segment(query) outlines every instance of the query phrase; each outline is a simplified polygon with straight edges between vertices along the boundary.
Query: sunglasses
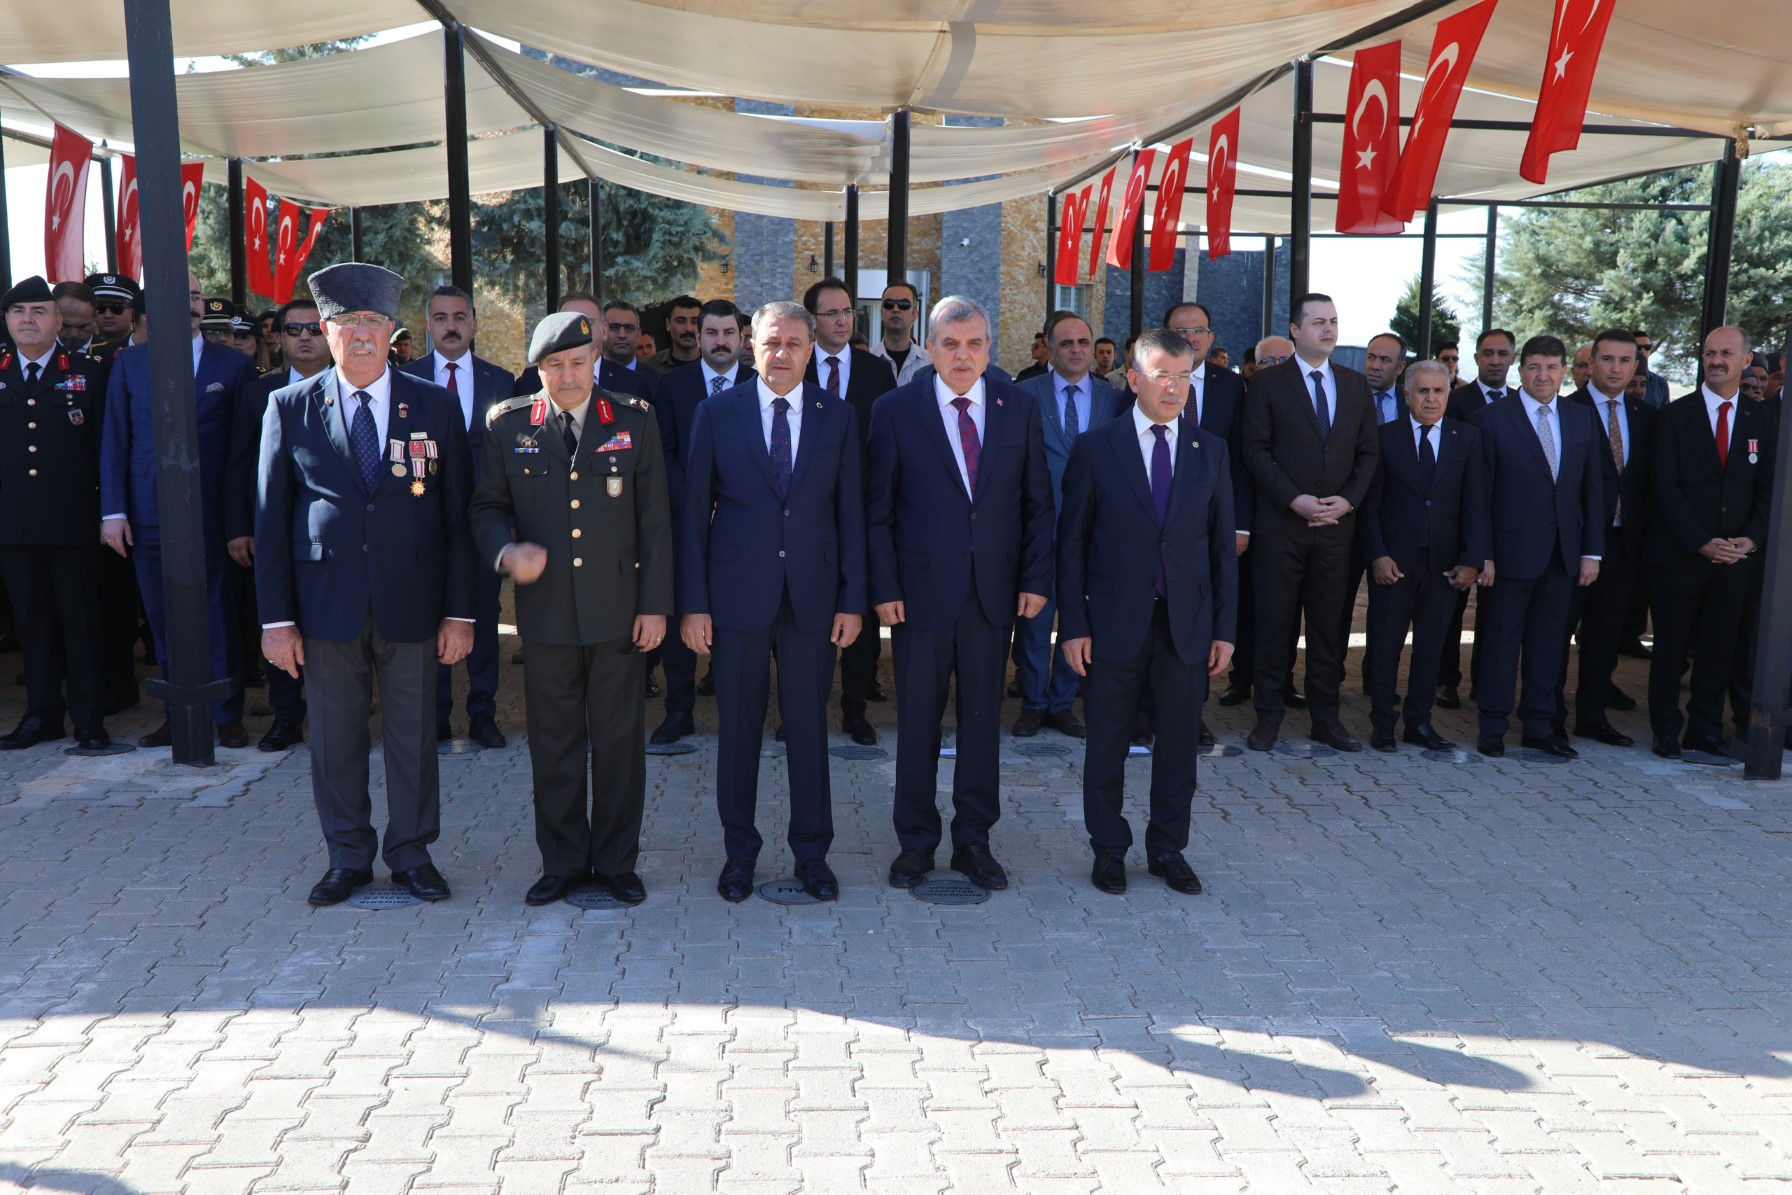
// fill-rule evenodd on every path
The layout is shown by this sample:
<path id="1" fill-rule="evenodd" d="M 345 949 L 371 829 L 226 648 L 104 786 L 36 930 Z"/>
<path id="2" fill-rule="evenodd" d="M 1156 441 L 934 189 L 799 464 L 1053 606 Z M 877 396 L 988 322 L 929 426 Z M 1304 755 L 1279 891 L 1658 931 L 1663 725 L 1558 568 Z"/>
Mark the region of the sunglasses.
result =
<path id="1" fill-rule="evenodd" d="M 316 320 L 311 322 L 288 322 L 283 325 L 281 330 L 288 336 L 296 338 L 304 332 L 314 336 L 321 336 L 323 332 L 322 324 Z"/>
<path id="2" fill-rule="evenodd" d="M 885 310 L 900 310 L 905 311 L 910 309 L 914 305 L 913 300 L 905 299 L 887 299 L 882 301 L 882 308 Z"/>
<path id="3" fill-rule="evenodd" d="M 127 303 L 97 302 L 94 305 L 96 313 L 102 314 L 119 315 L 129 309 Z"/>
<path id="4" fill-rule="evenodd" d="M 1264 356 L 1258 358 L 1257 363 L 1259 367 L 1274 365 L 1283 363 L 1291 359 L 1289 356 Z"/>

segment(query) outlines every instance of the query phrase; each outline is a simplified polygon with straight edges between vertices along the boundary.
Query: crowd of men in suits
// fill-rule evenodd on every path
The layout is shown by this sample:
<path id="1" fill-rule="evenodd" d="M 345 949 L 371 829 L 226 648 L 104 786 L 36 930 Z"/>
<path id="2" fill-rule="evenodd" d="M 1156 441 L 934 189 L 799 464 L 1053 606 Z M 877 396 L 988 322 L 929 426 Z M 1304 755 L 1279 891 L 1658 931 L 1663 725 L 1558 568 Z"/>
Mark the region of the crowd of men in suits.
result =
<path id="1" fill-rule="evenodd" d="M 1725 718 L 1745 720 L 1780 408 L 1774 369 L 1737 327 L 1707 335 L 1697 390 L 1670 402 L 1642 334 L 1613 327 L 1574 352 L 1553 336 L 1482 332 L 1470 381 L 1458 383 L 1453 352 L 1416 363 L 1393 332 L 1370 340 L 1361 372 L 1334 361 L 1339 313 L 1322 293 L 1295 299 L 1288 332 L 1251 348 L 1244 377 L 1216 362 L 1210 312 L 1182 301 L 1120 353 L 1077 312 L 1052 312 L 1018 381 L 992 364 L 989 314 L 958 296 L 936 303 L 919 341 L 920 294 L 905 282 L 885 288 L 877 344 L 855 344 L 855 296 L 836 278 L 747 315 L 725 300 L 673 299 L 663 350 L 648 354 L 637 306 L 574 292 L 535 331 L 521 378 L 472 352 L 479 325 L 472 296 L 446 285 L 427 299 L 428 353 L 399 353 L 398 276 L 345 263 L 257 325 L 189 282 L 211 670 L 232 684 L 212 705 L 219 743 L 244 747 L 245 677 L 266 662 L 270 752 L 311 739 L 314 791 L 331 865 L 311 901 L 332 904 L 371 880 L 376 857 L 423 900 L 449 895 L 427 851 L 439 832 L 435 746 L 454 735 L 454 666 L 465 665 L 467 737 L 500 748 L 498 614 L 503 578 L 514 581 L 542 875 L 526 899 L 544 904 L 591 880 L 636 903 L 646 746 L 694 735 L 697 697 L 717 699 L 721 897 L 746 899 L 763 845 L 756 821 L 760 743 L 774 690 L 790 788 L 787 844 L 806 890 L 833 899 L 827 713 L 838 663 L 841 731 L 871 746 L 883 628 L 889 631 L 897 711 L 893 886 L 921 884 L 950 833 L 950 867 L 987 889 L 1008 885 L 993 851 L 1003 696 L 1019 700 L 1011 734 L 1085 739 L 1085 812 L 1097 889 L 1124 892 L 1131 833 L 1122 810 L 1127 749 L 1153 746 L 1146 861 L 1177 892 L 1201 890 L 1184 858 L 1209 679 L 1232 671 L 1219 703 L 1255 707 L 1248 748 L 1273 750 L 1290 709 L 1306 710 L 1311 740 L 1341 752 L 1364 749 L 1341 713 L 1350 630 L 1365 584 L 1370 748 L 1452 750 L 1431 714 L 1462 706 L 1462 625 L 1476 598 L 1467 700 L 1479 710 L 1476 751 L 1499 757 L 1515 716 L 1523 747 L 1572 758 L 1574 736 L 1629 747 L 1608 713 L 1637 706 L 1612 677 L 1649 619 L 1655 636 L 1646 699 L 1655 754 L 1723 756 Z M 106 748 L 105 716 L 134 704 L 138 604 L 166 672 L 153 405 L 136 283 L 105 274 L 74 290 L 30 278 L 6 294 L 0 382 L 0 561 L 25 662 L 28 710 L 0 750 L 74 736 L 82 749 Z M 378 678 L 390 814 L 383 838 L 372 825 L 366 760 Z M 947 702 L 956 726 L 949 827 L 935 798 Z M 665 675 L 663 721 L 644 725 L 656 667 Z M 1573 733 L 1566 706 L 1570 643 L 1579 642 Z M 167 721 L 138 745 L 168 745 Z"/>

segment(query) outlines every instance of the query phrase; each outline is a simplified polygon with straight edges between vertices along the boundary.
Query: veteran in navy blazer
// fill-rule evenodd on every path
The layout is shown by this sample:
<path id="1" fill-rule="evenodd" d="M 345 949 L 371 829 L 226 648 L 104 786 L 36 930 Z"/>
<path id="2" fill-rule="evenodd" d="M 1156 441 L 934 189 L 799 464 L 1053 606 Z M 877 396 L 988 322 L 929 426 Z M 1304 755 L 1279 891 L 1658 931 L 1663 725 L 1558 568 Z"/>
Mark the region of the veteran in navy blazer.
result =
<path id="1" fill-rule="evenodd" d="M 147 345 L 121 350 L 112 361 L 101 442 L 100 485 L 103 543 L 133 561 L 162 676 L 168 676 L 165 632 L 166 608 L 161 571 L 160 515 L 157 488 L 155 410 Z M 196 277 L 189 275 L 202 524 L 205 548 L 208 624 L 213 679 L 231 678 L 232 693 L 213 702 L 213 715 L 221 746 L 245 747 L 249 740 L 241 724 L 243 708 L 242 671 L 226 601 L 228 476 L 233 423 L 242 393 L 256 379 L 252 360 L 234 349 L 202 339 L 197 328 L 203 300 Z M 171 732 L 165 718 L 162 726 L 138 742 L 147 748 L 171 745 Z"/>
<path id="2" fill-rule="evenodd" d="M 803 377 L 813 344 L 814 317 L 797 303 L 775 302 L 761 306 L 752 319 L 756 377 L 698 407 L 689 446 L 677 575 L 683 635 L 690 650 L 711 652 L 719 721 L 717 800 L 726 859 L 716 887 L 725 900 L 738 903 L 752 893 L 754 865 L 763 843 L 755 823 L 761 744 L 774 655 L 789 777 L 789 842 L 798 881 L 818 900 L 836 899 L 839 885 L 825 858 L 833 838 L 826 718 L 837 652 L 861 634 L 865 605 L 865 548 L 859 434 L 854 409 Z"/>
<path id="3" fill-rule="evenodd" d="M 1537 336 L 1527 340 L 1520 353 L 1521 389 L 1517 395 L 1493 401 L 1474 414 L 1487 462 L 1491 531 L 1475 630 L 1483 659 L 1476 693 L 1480 714 L 1479 752 L 1496 757 L 1504 753 L 1503 738 L 1515 706 L 1522 723 L 1522 744 L 1565 759 L 1577 754 L 1560 731 L 1562 712 L 1556 707 L 1555 692 L 1574 588 L 1594 583 L 1605 543 L 1604 469 L 1598 454 L 1605 451 L 1605 437 L 1590 409 L 1557 398 L 1567 361 L 1567 348 L 1554 336 Z M 1518 690 L 1522 656 L 1522 693 Z"/>
<path id="4" fill-rule="evenodd" d="M 462 660 L 473 645 L 476 565 L 468 521 L 472 469 L 461 407 L 451 392 L 387 366 L 403 279 L 381 267 L 352 263 L 329 267 L 309 277 L 336 366 L 271 396 L 263 423 L 255 539 L 257 591 L 265 657 L 294 676 L 303 665 L 310 707 L 313 792 L 329 854 L 329 869 L 309 895 L 312 905 L 336 904 L 371 881 L 374 858 L 382 856 L 397 881 L 422 900 L 444 900 L 450 893 L 428 850 L 439 834 L 440 808 L 434 713 L 436 666 Z M 372 681 L 380 688 L 388 820 L 383 845 L 372 824 L 368 778 Z"/>
<path id="5" fill-rule="evenodd" d="M 867 511 L 871 600 L 893 636 L 899 736 L 893 820 L 901 851 L 890 870 L 893 887 L 912 887 L 930 872 L 942 833 L 936 790 L 942 719 L 953 678 L 957 678 L 956 761 L 953 780 L 952 867 L 983 887 L 1006 888 L 1007 876 L 989 850 L 989 833 L 999 816 L 998 747 L 1000 708 L 1012 620 L 1036 617 L 1051 595 L 1054 510 L 1037 401 L 1020 387 L 987 376 L 991 324 L 981 306 L 958 295 L 937 302 L 929 322 L 928 349 L 933 370 L 877 400 L 869 443 Z"/>
<path id="6" fill-rule="evenodd" d="M 1413 644 L 1402 714 L 1405 741 L 1434 751 L 1454 748 L 1430 724 L 1438 677 L 1446 646 L 1446 635 L 1457 594 L 1473 585 L 1486 559 L 1487 503 L 1485 460 L 1477 429 L 1445 415 L 1450 387 L 1449 369 L 1437 361 L 1422 361 L 1406 370 L 1405 415 L 1380 425 L 1380 464 L 1364 504 L 1359 528 L 1372 582 L 1369 593 L 1368 636 L 1370 649 L 1371 747 L 1383 751 L 1395 751 L 1395 703 L 1400 661 L 1409 629 Z"/>
<path id="7" fill-rule="evenodd" d="M 1125 892 L 1125 857 L 1133 836 L 1122 809 L 1131 720 L 1142 690 L 1149 687 L 1157 717 L 1178 732 L 1164 734 L 1155 745 L 1145 845 L 1149 871 L 1183 894 L 1200 893 L 1201 883 L 1185 859 L 1199 750 L 1194 730 L 1209 678 L 1228 666 L 1236 632 L 1238 562 L 1229 448 L 1185 415 L 1194 348 L 1176 332 L 1150 329 L 1139 336 L 1127 376 L 1138 401 L 1127 411 L 1078 439 L 1068 463 L 1058 528 L 1057 577 L 1063 657 L 1084 679 L 1088 727 L 1084 772 L 1084 814 L 1094 856 L 1091 881 L 1105 893 Z"/>

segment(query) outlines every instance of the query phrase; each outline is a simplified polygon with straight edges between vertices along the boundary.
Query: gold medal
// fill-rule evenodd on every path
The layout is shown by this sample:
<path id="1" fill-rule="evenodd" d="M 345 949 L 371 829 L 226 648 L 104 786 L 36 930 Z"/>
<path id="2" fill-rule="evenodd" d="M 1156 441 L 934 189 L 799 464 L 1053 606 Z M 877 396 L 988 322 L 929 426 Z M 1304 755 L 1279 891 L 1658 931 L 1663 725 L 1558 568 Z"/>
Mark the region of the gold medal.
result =
<path id="1" fill-rule="evenodd" d="M 420 497 L 425 494 L 425 486 L 422 480 L 416 480 L 411 483 L 410 491 L 413 496 Z"/>
<path id="2" fill-rule="evenodd" d="M 405 466 L 400 463 L 396 463 L 391 466 L 391 471 L 394 476 L 402 478 L 406 471 Z"/>
<path id="3" fill-rule="evenodd" d="M 606 491 L 609 497 L 614 498 L 621 497 L 623 490 L 623 480 L 618 476 L 606 477 Z"/>

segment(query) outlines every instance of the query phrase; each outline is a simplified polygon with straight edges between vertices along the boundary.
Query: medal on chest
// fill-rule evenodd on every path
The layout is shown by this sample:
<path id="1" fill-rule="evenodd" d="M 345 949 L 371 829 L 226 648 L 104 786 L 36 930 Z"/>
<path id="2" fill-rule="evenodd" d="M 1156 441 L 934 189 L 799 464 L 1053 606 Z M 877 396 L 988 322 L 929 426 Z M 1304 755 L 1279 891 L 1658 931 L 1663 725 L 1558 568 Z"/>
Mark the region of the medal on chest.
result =
<path id="1" fill-rule="evenodd" d="M 1748 460 L 1751 465 L 1758 464 L 1758 450 L 1759 440 L 1750 438 L 1747 442 Z"/>

